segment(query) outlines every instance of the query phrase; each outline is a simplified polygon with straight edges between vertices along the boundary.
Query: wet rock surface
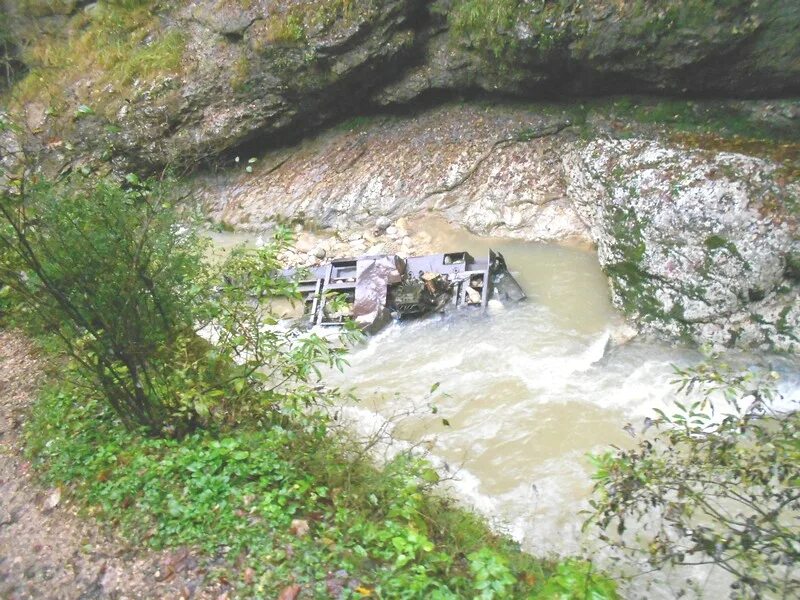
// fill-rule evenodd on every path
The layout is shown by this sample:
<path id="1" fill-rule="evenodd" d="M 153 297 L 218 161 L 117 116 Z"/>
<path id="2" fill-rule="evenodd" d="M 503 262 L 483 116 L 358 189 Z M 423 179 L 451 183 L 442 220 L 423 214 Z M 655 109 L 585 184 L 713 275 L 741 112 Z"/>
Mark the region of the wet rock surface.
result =
<path id="1" fill-rule="evenodd" d="M 216 598 L 225 592 L 221 583 L 206 578 L 208 568 L 187 548 L 161 552 L 147 552 L 105 532 L 94 522 L 81 518 L 63 490 L 42 488 L 35 479 L 30 464 L 23 456 L 22 428 L 45 366 L 30 343 L 21 336 L 7 331 L 0 331 L 0 597 L 11 600 L 50 598 L 58 599 L 111 598 Z"/>
<path id="2" fill-rule="evenodd" d="M 567 192 L 576 210 L 588 224 L 604 271 L 609 275 L 614 303 L 650 333 L 704 343 L 798 353 L 800 349 L 800 284 L 795 267 L 800 251 L 797 208 L 800 204 L 800 183 L 785 181 L 775 163 L 738 154 L 691 151 L 644 140 L 594 141 L 564 157 Z"/>
<path id="3" fill-rule="evenodd" d="M 799 352 L 800 304 L 798 297 L 798 183 L 786 175 L 783 166 L 769 159 L 682 146 L 640 129 L 632 139 L 611 140 L 598 120 L 589 141 L 567 112 L 471 105 L 450 105 L 405 118 L 379 118 L 351 129 L 339 128 L 291 148 L 265 154 L 251 174 L 239 167 L 194 180 L 209 217 L 237 229 L 261 231 L 276 221 L 300 221 L 297 246 L 282 257 L 290 265 L 315 265 L 329 258 L 398 252 L 403 256 L 439 251 L 416 225 L 416 219 L 437 216 L 479 235 L 510 237 L 533 241 L 573 241 L 596 245 L 601 265 L 610 279 L 614 303 L 643 331 L 665 338 L 733 347 Z"/>
<path id="4" fill-rule="evenodd" d="M 313 225 L 347 231 L 364 229 L 381 233 L 381 241 L 367 235 L 364 250 L 377 241 L 403 243 L 408 227 L 391 227 L 394 220 L 422 213 L 436 213 L 475 233 L 538 240 L 588 239 L 586 229 L 566 200 L 560 156 L 575 143 L 569 114 L 542 115 L 532 111 L 465 105 L 449 105 L 406 119 L 379 119 L 358 128 L 333 130 L 295 147 L 261 156 L 252 174 L 240 168 L 195 180 L 206 212 L 217 221 L 242 230 L 259 230 L 277 218 L 304 220 Z"/>
<path id="5" fill-rule="evenodd" d="M 119 166 L 147 168 L 178 164 L 192 165 L 248 143 L 270 144 L 314 130 L 334 120 L 385 107 L 405 106 L 435 94 L 481 93 L 528 98 L 630 93 L 685 94 L 742 97 L 800 93 L 799 5 L 792 0 L 737 1 L 712 5 L 700 0 L 632 3 L 607 0 L 567 2 L 503 2 L 448 0 L 424 3 L 413 0 L 295 0 L 288 2 L 273 0 L 187 0 L 158 6 L 160 33 L 179 32 L 185 44 L 179 73 L 135 81 L 132 90 L 111 102 L 114 114 L 93 116 L 73 122 L 70 137 L 76 146 L 99 157 L 113 151 Z M 59 36 L 70 14 L 79 19 L 87 9 L 82 2 L 61 2 L 57 11 L 6 0 L 20 48 L 43 35 Z M 73 102 L 105 104 L 119 92 L 113 87 L 97 85 L 97 73 L 76 73 Z M 54 135 L 46 126 L 40 129 L 44 143 Z"/>

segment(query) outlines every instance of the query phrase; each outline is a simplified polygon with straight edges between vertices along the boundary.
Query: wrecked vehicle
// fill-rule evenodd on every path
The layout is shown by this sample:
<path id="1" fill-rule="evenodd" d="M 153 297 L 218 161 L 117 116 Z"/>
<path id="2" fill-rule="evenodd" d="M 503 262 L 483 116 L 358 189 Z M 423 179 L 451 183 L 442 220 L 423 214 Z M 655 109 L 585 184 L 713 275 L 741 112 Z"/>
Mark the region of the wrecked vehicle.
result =
<path id="1" fill-rule="evenodd" d="M 364 332 L 373 333 L 393 319 L 413 318 L 455 307 L 478 307 L 485 309 L 490 299 L 515 302 L 525 299 L 526 295 L 508 270 L 502 254 L 489 250 L 486 260 L 476 260 L 466 251 L 404 258 L 397 255 L 380 255 L 336 260 L 316 268 L 302 270 L 290 269 L 283 272 L 285 277 L 299 277 L 299 290 L 303 299 L 309 326 L 340 326 L 347 321 L 354 321 Z M 341 310 L 341 303 L 332 303 L 331 298 L 339 294 L 345 299 L 345 308 Z"/>

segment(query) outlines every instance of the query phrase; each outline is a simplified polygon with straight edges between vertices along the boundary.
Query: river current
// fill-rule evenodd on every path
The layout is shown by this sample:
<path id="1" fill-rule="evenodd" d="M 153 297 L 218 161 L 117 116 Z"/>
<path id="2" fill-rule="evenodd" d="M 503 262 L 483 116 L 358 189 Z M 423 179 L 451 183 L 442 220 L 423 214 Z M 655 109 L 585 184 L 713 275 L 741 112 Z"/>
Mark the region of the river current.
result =
<path id="1" fill-rule="evenodd" d="M 444 252 L 464 250 L 482 257 L 490 247 L 503 253 L 511 270 L 529 297 L 518 305 L 501 306 L 493 302 L 486 314 L 467 309 L 425 319 L 393 324 L 354 348 L 345 371 L 326 373 L 327 382 L 355 394 L 359 402 L 341 408 L 357 429 L 368 432 L 390 421 L 399 444 L 423 442 L 443 474 L 454 474 L 449 486 L 462 503 L 477 510 L 533 553 L 569 554 L 582 549 L 581 526 L 592 488 L 589 454 L 633 444 L 629 431 L 638 429 L 655 408 L 668 408 L 675 395 L 673 365 L 688 366 L 704 359 L 699 351 L 637 338 L 620 345 L 610 342 L 625 324 L 610 303 L 607 283 L 594 253 L 583 248 L 476 237 L 433 221 L 419 224 L 432 238 L 432 246 Z M 800 397 L 800 366 L 795 362 L 777 357 L 737 355 L 730 359 L 747 366 L 756 364 L 782 373 L 781 390 L 788 398 Z"/>

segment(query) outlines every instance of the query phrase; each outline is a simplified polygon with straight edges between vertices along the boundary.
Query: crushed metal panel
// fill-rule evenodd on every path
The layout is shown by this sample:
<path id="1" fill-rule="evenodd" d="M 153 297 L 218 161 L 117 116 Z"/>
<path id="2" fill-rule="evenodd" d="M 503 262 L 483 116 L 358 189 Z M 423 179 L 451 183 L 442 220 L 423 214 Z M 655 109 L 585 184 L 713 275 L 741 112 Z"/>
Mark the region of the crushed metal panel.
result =
<path id="1" fill-rule="evenodd" d="M 401 282 L 405 268 L 403 260 L 395 255 L 384 255 L 375 257 L 365 257 L 357 261 L 355 299 L 351 316 L 359 327 L 369 332 L 376 330 L 391 320 L 391 312 L 387 305 L 388 296 L 390 287 Z"/>
<path id="2" fill-rule="evenodd" d="M 462 307 L 486 307 L 491 298 L 496 297 L 502 301 L 520 301 L 526 298 L 524 291 L 508 270 L 502 254 L 489 250 L 486 259 L 477 260 L 466 251 L 402 258 L 396 255 L 381 255 L 339 259 L 307 271 L 309 275 L 297 283 L 303 297 L 309 325 L 340 326 L 347 320 L 354 320 L 359 327 L 370 333 L 376 331 L 392 318 L 411 318 L 445 310 L 447 306 Z M 349 312 L 336 313 L 327 305 L 332 293 L 344 294 L 349 303 Z M 297 277 L 298 269 L 287 269 L 282 274 L 287 277 Z"/>

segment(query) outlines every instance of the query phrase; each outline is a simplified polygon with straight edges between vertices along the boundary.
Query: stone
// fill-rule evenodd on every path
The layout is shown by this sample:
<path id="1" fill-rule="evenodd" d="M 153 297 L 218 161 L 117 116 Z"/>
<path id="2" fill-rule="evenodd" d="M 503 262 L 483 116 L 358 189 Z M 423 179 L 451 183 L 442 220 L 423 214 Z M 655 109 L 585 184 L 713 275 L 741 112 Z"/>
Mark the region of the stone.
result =
<path id="1" fill-rule="evenodd" d="M 314 250 L 314 257 L 320 260 L 324 259 L 326 256 L 326 251 L 323 247 L 319 247 Z"/>
<path id="2" fill-rule="evenodd" d="M 44 502 L 43 506 L 46 511 L 51 511 L 55 509 L 60 504 L 61 498 L 61 492 L 60 488 L 53 488 L 50 492 Z"/>
<path id="3" fill-rule="evenodd" d="M 286 14 L 274 0 L 258 2 L 198 0 L 166 4 L 154 36 L 178 32 L 186 39 L 182 75 L 157 72 L 136 82 L 137 93 L 110 90 L 104 101 L 129 105 L 118 121 L 120 133 L 105 133 L 83 118 L 71 124 L 70 140 L 87 154 L 98 153 L 112 141 L 121 170 L 156 171 L 166 165 L 187 167 L 230 152 L 256 139 L 273 140 L 304 134 L 365 109 L 409 105 L 433 91 L 450 95 L 479 91 L 500 97 L 541 98 L 542 90 L 563 98 L 609 93 L 750 97 L 786 97 L 800 93 L 800 11 L 795 0 L 737 3 L 723 10 L 708 10 L 702 1 L 665 0 L 655 3 L 592 3 L 577 11 L 568 3 L 552 3 L 546 17 L 531 10 L 531 3 L 510 3 L 506 18 L 516 25 L 502 32 L 503 46 L 498 49 L 496 23 L 489 19 L 473 23 L 468 32 L 452 27 L 459 8 L 409 0 L 375 0 L 369 10 L 345 11 L 324 24 L 305 24 L 301 52 L 295 43 L 273 39 L 286 25 Z M 72 0 L 29 0 L 24 15 L 12 8 L 9 27 L 14 47 L 49 34 L 55 45 L 68 17 L 82 4 Z M 316 0 L 298 0 L 291 5 L 310 14 L 318 8 Z M 360 157 L 356 154 L 337 161 L 336 171 L 345 173 Z M 90 79 L 86 73 L 69 73 L 69 88 Z M 77 96 L 64 113 L 70 113 L 87 98 Z M 359 102 L 331 102 L 331 97 L 358 98 Z M 558 43 L 543 45 L 543 29 Z M 104 72 L 92 73 L 91 82 L 104 79 Z M 661 18 L 675 11 L 681 18 Z"/>
<path id="4" fill-rule="evenodd" d="M 800 353 L 800 283 L 789 268 L 791 257 L 800 255 L 798 214 L 787 208 L 800 204 L 800 182 L 779 183 L 779 165 L 765 159 L 724 152 L 715 155 L 645 140 L 596 140 L 564 157 L 568 193 L 596 243 L 600 264 L 610 280 L 613 303 L 645 332 L 661 337 L 712 343 L 716 346 Z"/>
<path id="5" fill-rule="evenodd" d="M 308 533 L 310 528 L 309 524 L 306 520 L 302 519 L 292 519 L 290 526 L 290 530 L 292 534 L 298 537 L 303 537 Z"/>
<path id="6" fill-rule="evenodd" d="M 385 231 L 393 223 L 390 218 L 382 216 L 377 219 L 375 224 L 376 230 L 381 231 Z"/>
<path id="7" fill-rule="evenodd" d="M 315 241 L 311 236 L 307 234 L 303 234 L 298 237 L 296 241 L 294 246 L 296 251 L 302 253 L 307 253 L 312 251 L 315 247 Z"/>

